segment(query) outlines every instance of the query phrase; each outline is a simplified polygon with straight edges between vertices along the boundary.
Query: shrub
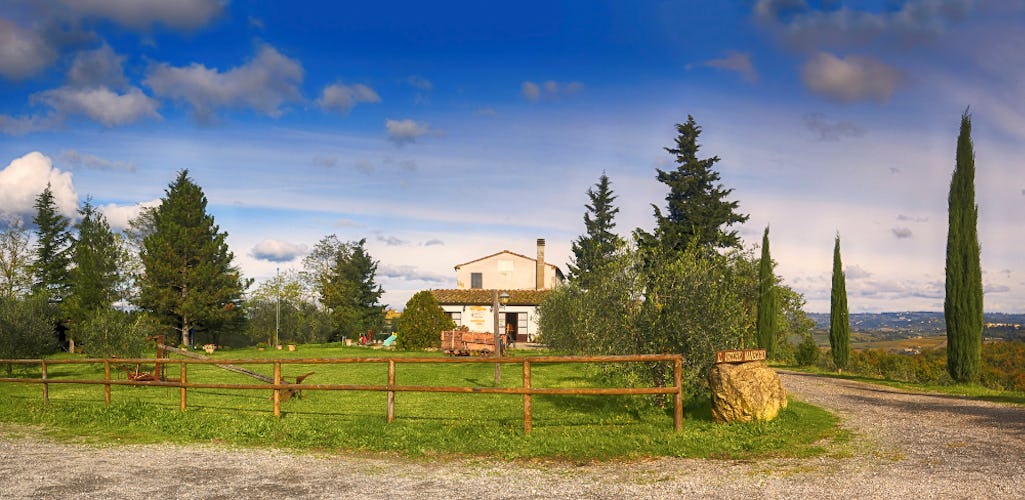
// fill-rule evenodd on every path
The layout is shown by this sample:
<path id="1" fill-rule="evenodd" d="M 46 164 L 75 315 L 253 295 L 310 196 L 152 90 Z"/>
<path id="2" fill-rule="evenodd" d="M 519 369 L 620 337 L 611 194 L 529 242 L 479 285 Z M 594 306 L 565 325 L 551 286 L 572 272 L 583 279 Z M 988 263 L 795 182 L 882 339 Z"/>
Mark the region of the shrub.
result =
<path id="1" fill-rule="evenodd" d="M 147 346 L 147 338 L 157 332 L 159 326 L 146 314 L 131 314 L 109 309 L 94 312 L 85 323 L 81 336 L 86 352 L 92 356 L 105 358 L 110 357 L 135 358 L 140 357 L 143 351 Z"/>
<path id="2" fill-rule="evenodd" d="M 409 350 L 440 346 L 440 331 L 456 328 L 455 324 L 440 306 L 430 291 L 421 291 L 416 294 L 406 303 L 404 311 L 398 319 L 398 327 L 397 342 L 400 349 Z"/>
<path id="3" fill-rule="evenodd" d="M 795 361 L 800 366 L 808 366 L 815 365 L 818 361 L 820 354 L 819 347 L 811 335 L 806 334 L 800 343 L 798 344 L 795 355 Z"/>
<path id="4" fill-rule="evenodd" d="M 0 298 L 0 358 L 35 358 L 55 352 L 57 348 L 57 340 L 52 321 L 51 306 L 43 296 L 23 298 Z"/>

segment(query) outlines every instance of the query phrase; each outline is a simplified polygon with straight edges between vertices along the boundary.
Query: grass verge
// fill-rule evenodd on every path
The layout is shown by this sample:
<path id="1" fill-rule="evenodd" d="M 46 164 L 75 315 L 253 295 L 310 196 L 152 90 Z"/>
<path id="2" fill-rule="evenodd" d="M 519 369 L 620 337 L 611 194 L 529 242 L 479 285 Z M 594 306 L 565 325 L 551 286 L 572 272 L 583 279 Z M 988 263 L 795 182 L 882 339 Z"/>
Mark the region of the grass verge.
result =
<path id="1" fill-rule="evenodd" d="M 795 400 L 772 422 L 744 424 L 713 424 L 707 398 L 691 401 L 686 408 L 683 432 L 673 432 L 671 412 L 653 406 L 641 396 L 533 396 L 533 432 L 523 434 L 522 396 L 485 394 L 397 393 L 395 422 L 385 423 L 386 394 L 381 392 L 307 391 L 304 398 L 282 403 L 283 418 L 273 417 L 269 390 L 189 389 L 187 411 L 178 411 L 178 388 L 113 386 L 110 406 L 103 403 L 103 386 L 51 384 L 49 405 L 42 403 L 38 384 L 0 384 L 0 396 L 9 402 L 0 406 L 0 422 L 41 425 L 48 436 L 62 440 L 100 444 L 125 443 L 204 443 L 331 452 L 347 451 L 392 452 L 411 457 L 436 457 L 448 455 L 488 456 L 505 459 L 549 459 L 583 461 L 649 457 L 754 458 L 773 456 L 811 456 L 825 453 L 830 444 L 847 439 L 834 416 L 819 408 Z M 493 387 L 494 364 L 399 365 L 397 384 Z M 315 371 L 308 383 L 385 384 L 387 365 L 348 364 L 344 365 L 284 365 L 288 376 Z M 331 345 L 302 346 L 296 353 L 241 350 L 215 354 L 224 359 L 248 359 L 272 356 L 307 358 L 408 355 Z M 531 384 L 535 387 L 603 386 L 587 365 L 534 365 Z M 252 383 L 251 379 L 207 365 L 192 365 L 187 376 L 191 382 Z M 73 365 L 51 365 L 50 378 L 102 377 L 102 368 Z M 518 386 L 523 382 L 517 365 L 505 365 L 502 386 Z M 255 371 L 270 371 L 270 365 L 251 365 Z"/>

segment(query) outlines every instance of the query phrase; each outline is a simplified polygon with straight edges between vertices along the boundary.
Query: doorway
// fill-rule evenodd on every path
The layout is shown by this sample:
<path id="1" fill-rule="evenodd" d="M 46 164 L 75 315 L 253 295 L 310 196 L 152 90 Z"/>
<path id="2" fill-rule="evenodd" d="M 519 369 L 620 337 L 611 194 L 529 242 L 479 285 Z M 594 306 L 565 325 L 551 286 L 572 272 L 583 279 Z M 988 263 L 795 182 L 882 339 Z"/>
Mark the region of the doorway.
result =
<path id="1" fill-rule="evenodd" d="M 506 337 L 510 343 L 515 342 L 526 342 L 526 337 L 525 332 L 521 332 L 519 326 L 518 313 L 513 312 L 511 313 L 505 313 L 505 331 Z"/>

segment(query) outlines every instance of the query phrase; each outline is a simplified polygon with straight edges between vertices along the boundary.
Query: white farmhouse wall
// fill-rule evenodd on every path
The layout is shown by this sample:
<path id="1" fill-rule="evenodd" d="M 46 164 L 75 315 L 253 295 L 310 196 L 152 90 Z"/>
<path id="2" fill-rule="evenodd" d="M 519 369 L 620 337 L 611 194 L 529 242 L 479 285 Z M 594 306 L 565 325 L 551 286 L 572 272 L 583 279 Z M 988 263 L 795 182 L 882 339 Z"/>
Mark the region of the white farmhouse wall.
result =
<path id="1" fill-rule="evenodd" d="M 466 326 L 471 332 L 494 333 L 494 316 L 492 306 L 470 305 L 441 305 L 442 309 L 447 313 L 458 313 L 459 318 L 455 326 Z M 539 331 L 537 306 L 508 305 L 500 308 L 500 330 L 504 329 L 504 313 L 511 313 L 527 314 L 527 333 L 528 341 L 533 341 Z"/>
<path id="2" fill-rule="evenodd" d="M 536 289 L 536 260 L 508 252 L 504 252 L 476 261 L 461 265 L 456 269 L 458 289 L 471 289 L 471 273 L 482 273 L 482 289 Z M 553 288 L 557 282 L 555 266 L 547 264 L 544 267 L 544 282 L 541 288 L 548 289 Z"/>

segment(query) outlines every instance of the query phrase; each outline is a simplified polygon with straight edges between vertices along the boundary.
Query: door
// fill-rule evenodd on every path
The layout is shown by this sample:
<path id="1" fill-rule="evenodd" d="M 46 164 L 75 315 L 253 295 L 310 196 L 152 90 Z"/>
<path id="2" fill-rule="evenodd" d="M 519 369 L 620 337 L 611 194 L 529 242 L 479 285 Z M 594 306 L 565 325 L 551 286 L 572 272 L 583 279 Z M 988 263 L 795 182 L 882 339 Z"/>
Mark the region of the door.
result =
<path id="1" fill-rule="evenodd" d="M 525 335 L 522 336 L 519 328 L 518 313 L 505 313 L 505 322 L 504 331 L 509 342 L 517 342 L 526 341 Z"/>

